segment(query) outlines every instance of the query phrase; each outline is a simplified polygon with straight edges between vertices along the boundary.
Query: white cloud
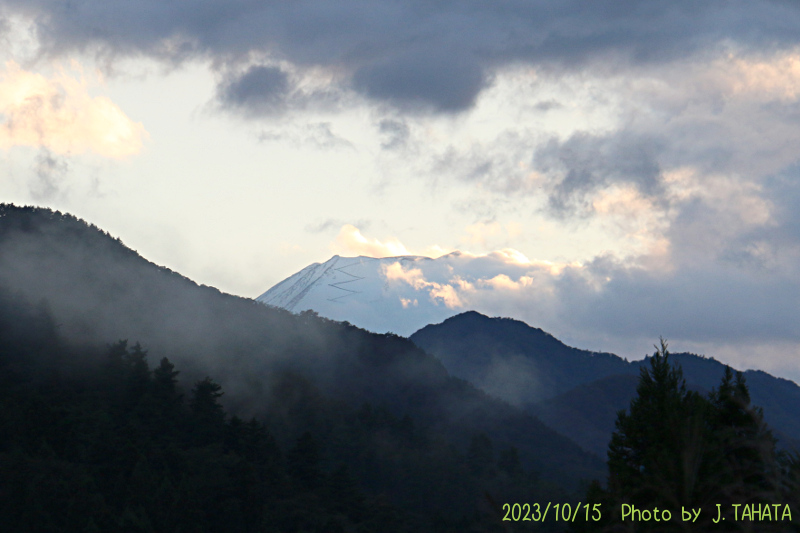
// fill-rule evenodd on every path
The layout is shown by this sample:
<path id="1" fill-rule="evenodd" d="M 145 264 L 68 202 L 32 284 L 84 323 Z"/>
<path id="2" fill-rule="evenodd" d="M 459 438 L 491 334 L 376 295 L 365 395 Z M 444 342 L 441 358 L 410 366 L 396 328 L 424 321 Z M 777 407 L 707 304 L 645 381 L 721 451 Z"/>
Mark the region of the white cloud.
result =
<path id="1" fill-rule="evenodd" d="M 422 270 L 418 268 L 405 269 L 400 262 L 396 262 L 384 267 L 383 276 L 389 281 L 401 281 L 406 283 L 417 289 L 424 288 L 427 283 L 424 279 Z"/>
<path id="2" fill-rule="evenodd" d="M 115 104 L 105 96 L 90 96 L 88 83 L 81 77 L 74 77 L 62 69 L 52 78 L 24 70 L 15 61 L 8 61 L 0 78 L 0 148 L 7 150 L 14 146 L 30 146 L 46 148 L 57 154 L 74 154 L 90 152 L 109 158 L 122 158 L 139 153 L 148 135 L 141 123 L 134 122 Z"/>
<path id="3" fill-rule="evenodd" d="M 405 246 L 396 238 L 390 238 L 384 241 L 376 239 L 369 239 L 363 236 L 358 228 L 349 224 L 344 224 L 331 247 L 335 253 L 342 255 L 362 255 L 380 258 L 404 255 L 408 255 L 409 253 Z"/>
<path id="4" fill-rule="evenodd" d="M 407 308 L 411 306 L 416 307 L 418 306 L 418 301 L 416 298 L 412 299 L 402 298 L 401 296 L 400 300 L 403 308 Z"/>
<path id="5" fill-rule="evenodd" d="M 726 75 L 732 95 L 765 101 L 777 100 L 786 101 L 796 101 L 800 95 L 800 52 L 793 50 L 780 52 L 770 57 L 755 58 L 745 57 L 739 57 L 730 53 L 726 61 L 720 61 L 719 67 Z"/>
<path id="6" fill-rule="evenodd" d="M 442 302 L 448 309 L 456 309 L 464 307 L 464 303 L 458 293 L 473 289 L 472 285 L 457 277 L 442 283 L 426 280 L 420 268 L 413 268 L 405 269 L 399 261 L 388 265 L 383 265 L 383 277 L 389 282 L 401 282 L 407 284 L 417 291 L 427 293 L 432 302 Z M 400 298 L 404 308 L 408 307 L 409 299 Z"/>
<path id="7" fill-rule="evenodd" d="M 376 238 L 370 239 L 364 236 L 358 228 L 350 224 L 345 224 L 341 228 L 339 233 L 330 247 L 334 253 L 345 256 L 352 255 L 361 255 L 378 258 L 391 257 L 407 255 L 416 255 L 435 258 L 446 254 L 452 251 L 436 245 L 431 245 L 419 250 L 410 251 L 397 237 L 390 237 L 382 241 Z"/>
<path id="8" fill-rule="evenodd" d="M 530 276 L 521 276 L 517 281 L 513 280 L 505 274 L 499 274 L 489 279 L 481 280 L 479 286 L 490 287 L 495 290 L 517 291 L 523 289 L 532 285 L 534 279 Z"/>
<path id="9" fill-rule="evenodd" d="M 440 257 L 437 261 L 417 263 L 407 268 L 400 261 L 382 266 L 382 276 L 392 286 L 405 285 L 422 294 L 426 295 L 431 302 L 444 304 L 447 308 L 460 311 L 470 309 L 484 310 L 504 308 L 505 304 L 516 306 L 526 301 L 532 302 L 553 294 L 552 282 L 567 268 L 578 272 L 583 268 L 577 264 L 558 264 L 542 261 L 530 261 L 516 250 L 507 249 L 484 254 L 474 254 L 466 252 L 456 252 Z M 410 300 L 411 296 L 405 296 L 404 300 Z"/>

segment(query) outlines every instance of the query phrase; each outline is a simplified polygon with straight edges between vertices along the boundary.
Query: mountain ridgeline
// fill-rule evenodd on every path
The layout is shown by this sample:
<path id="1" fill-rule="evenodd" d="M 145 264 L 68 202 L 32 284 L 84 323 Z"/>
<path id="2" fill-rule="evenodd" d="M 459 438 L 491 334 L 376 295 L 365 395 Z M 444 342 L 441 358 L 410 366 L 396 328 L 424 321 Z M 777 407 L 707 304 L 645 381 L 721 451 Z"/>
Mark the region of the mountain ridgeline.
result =
<path id="1" fill-rule="evenodd" d="M 469 311 L 448 319 L 440 324 L 426 326 L 409 337 L 414 343 L 440 359 L 451 374 L 471 382 L 494 395 L 524 407 L 532 405 L 599 378 L 629 372 L 629 364 L 614 354 L 592 352 L 569 347 L 548 333 L 513 319 L 490 318 L 474 311 Z"/>
<path id="2" fill-rule="evenodd" d="M 635 396 L 641 368 L 648 368 L 650 358 L 629 362 L 613 354 L 592 352 L 567 346 L 546 332 L 510 318 L 491 318 L 473 311 L 450 318 L 439 324 L 426 326 L 412 335 L 411 340 L 426 351 L 438 357 L 451 374 L 471 382 L 493 395 L 534 414 L 549 425 L 598 456 L 605 457 L 618 411 L 627 409 Z M 794 382 L 772 376 L 762 371 L 747 370 L 744 374 L 753 403 L 764 409 L 765 419 L 773 430 L 782 448 L 797 448 L 800 443 L 800 388 Z M 714 359 L 687 353 L 671 354 L 671 361 L 681 367 L 689 389 L 706 393 L 718 386 L 725 371 L 725 365 Z"/>
<path id="3" fill-rule="evenodd" d="M 530 414 L 488 395 L 467 382 L 450 376 L 440 362 L 403 337 L 375 334 L 307 312 L 297 315 L 199 285 L 168 269 L 154 265 L 101 230 L 74 217 L 44 209 L 3 204 L 0 211 L 0 360 L 5 378 L 0 464 L 21 478 L 6 478 L 0 492 L 15 495 L 20 506 L 2 510 L 26 531 L 168 531 L 180 507 L 194 510 L 192 522 L 214 531 L 375 530 L 366 524 L 392 509 L 396 519 L 383 521 L 385 531 L 503 531 L 499 506 L 502 502 L 569 498 L 582 481 L 602 476 L 602 462 Z M 174 431 L 158 436 L 165 399 L 153 390 L 158 379 L 175 379 Z M 330 501 L 332 484 L 352 486 L 353 501 L 373 502 L 362 512 L 347 513 Z M 245 440 L 272 450 L 273 474 L 265 474 L 256 457 L 236 443 Z M 82 524 L 75 497 L 93 500 L 102 513 Z M 308 525 L 297 511 L 309 497 L 319 523 Z M 192 421 L 200 408 L 209 432 L 197 438 Z M 141 496 L 160 486 L 173 507 Z M 186 470 L 195 459 L 208 467 L 213 480 Z M 13 485 L 35 466 L 41 475 L 22 489 Z M 247 524 L 225 519 L 247 506 Z M 119 368 L 117 385 L 108 381 L 109 359 Z M 67 523 L 58 510 L 75 507 L 74 522 Z M 259 508 L 249 498 L 272 491 Z M 57 470 L 57 487 L 42 481 Z M 266 526 L 276 512 L 283 526 Z M 298 453 L 316 466 L 304 470 L 306 460 L 292 460 Z M 262 477 L 276 475 L 276 485 Z M 51 517 L 38 524 L 35 516 Z"/>

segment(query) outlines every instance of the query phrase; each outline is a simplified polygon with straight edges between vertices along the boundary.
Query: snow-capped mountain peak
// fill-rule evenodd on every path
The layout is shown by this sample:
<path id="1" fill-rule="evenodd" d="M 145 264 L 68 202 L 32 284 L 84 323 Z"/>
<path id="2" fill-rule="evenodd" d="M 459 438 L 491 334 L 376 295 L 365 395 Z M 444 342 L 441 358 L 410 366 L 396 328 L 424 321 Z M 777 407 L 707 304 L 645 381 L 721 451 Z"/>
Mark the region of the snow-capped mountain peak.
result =
<path id="1" fill-rule="evenodd" d="M 366 329 L 378 332 L 390 331 L 406 335 L 431 322 L 439 322 L 458 312 L 444 296 L 438 297 L 422 290 L 432 284 L 424 279 L 433 271 L 453 272 L 444 263 L 443 258 L 435 259 L 419 256 L 404 256 L 384 258 L 358 257 L 343 257 L 336 255 L 326 262 L 312 264 L 274 286 L 257 298 L 259 302 L 297 312 L 311 309 L 323 316 L 336 320 L 347 321 Z M 457 252 L 451 256 L 459 257 Z"/>
<path id="2" fill-rule="evenodd" d="M 350 323 L 375 332 L 392 332 L 406 336 L 428 324 L 441 322 L 454 315 L 471 309 L 490 314 L 508 314 L 503 304 L 504 297 L 530 289 L 534 279 L 549 272 L 550 266 L 531 262 L 512 249 L 480 255 L 457 251 L 434 259 L 420 256 L 402 256 L 382 258 L 334 256 L 326 262 L 312 264 L 276 285 L 257 298 L 259 302 L 297 312 L 310 309 L 325 317 Z"/>

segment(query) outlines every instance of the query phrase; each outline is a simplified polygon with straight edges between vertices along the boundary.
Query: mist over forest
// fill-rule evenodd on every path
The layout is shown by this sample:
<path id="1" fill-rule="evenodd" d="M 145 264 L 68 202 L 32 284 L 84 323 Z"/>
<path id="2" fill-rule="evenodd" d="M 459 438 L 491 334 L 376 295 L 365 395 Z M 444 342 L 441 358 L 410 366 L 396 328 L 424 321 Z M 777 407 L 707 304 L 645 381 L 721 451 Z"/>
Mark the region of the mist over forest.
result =
<path id="1" fill-rule="evenodd" d="M 0 209 L 0 479 L 0 519 L 14 531 L 206 531 L 210 532 L 311 531 L 523 531 L 533 525 L 507 519 L 504 503 L 597 503 L 605 509 L 602 520 L 565 524 L 551 519 L 534 525 L 537 531 L 611 531 L 620 525 L 619 504 L 709 507 L 713 504 L 800 504 L 798 457 L 792 445 L 800 436 L 795 417 L 800 388 L 762 373 L 739 374 L 710 359 L 670 354 L 663 344 L 650 359 L 635 366 L 612 355 L 578 351 L 525 324 L 467 313 L 418 332 L 411 340 L 391 334 L 380 335 L 304 312 L 297 315 L 197 284 L 175 272 L 153 264 L 104 231 L 73 216 L 45 209 L 1 204 Z M 484 381 L 486 364 L 501 364 L 492 354 L 513 354 L 506 364 L 522 361 L 540 387 L 528 398 L 523 387 L 504 397 L 502 386 Z M 758 525 L 758 531 L 797 531 L 799 507 L 791 520 Z M 666 525 L 636 524 L 634 531 L 684 531 L 677 520 Z M 724 530 L 745 530 L 753 525 L 730 521 Z"/>

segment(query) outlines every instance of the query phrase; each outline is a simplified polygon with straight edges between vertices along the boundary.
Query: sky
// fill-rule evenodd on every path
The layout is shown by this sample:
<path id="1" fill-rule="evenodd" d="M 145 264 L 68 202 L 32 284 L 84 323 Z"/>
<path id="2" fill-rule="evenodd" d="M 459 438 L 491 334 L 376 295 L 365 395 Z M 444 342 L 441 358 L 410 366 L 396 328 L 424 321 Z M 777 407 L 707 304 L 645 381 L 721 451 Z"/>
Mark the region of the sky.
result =
<path id="1" fill-rule="evenodd" d="M 784 0 L 606 0 L 524 1 L 311 0 L 291 2 L 266 0 L 103 1 L 0 0 L 0 200 L 67 211 L 104 229 L 153 262 L 230 293 L 253 297 L 306 266 L 333 256 L 441 255 L 457 250 L 483 259 L 471 285 L 445 279 L 456 296 L 454 309 L 478 308 L 525 320 L 574 345 L 639 359 L 662 334 L 674 350 L 705 354 L 742 368 L 759 368 L 800 381 L 800 4 Z"/>

